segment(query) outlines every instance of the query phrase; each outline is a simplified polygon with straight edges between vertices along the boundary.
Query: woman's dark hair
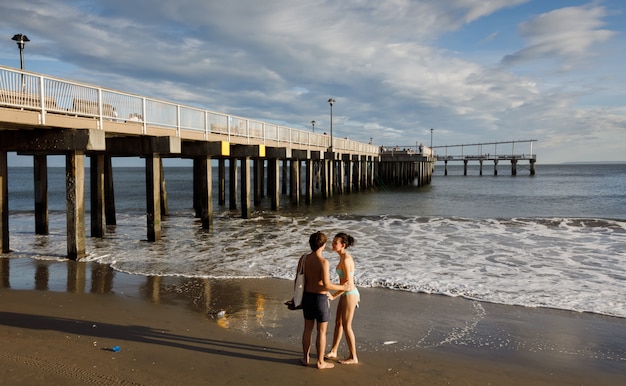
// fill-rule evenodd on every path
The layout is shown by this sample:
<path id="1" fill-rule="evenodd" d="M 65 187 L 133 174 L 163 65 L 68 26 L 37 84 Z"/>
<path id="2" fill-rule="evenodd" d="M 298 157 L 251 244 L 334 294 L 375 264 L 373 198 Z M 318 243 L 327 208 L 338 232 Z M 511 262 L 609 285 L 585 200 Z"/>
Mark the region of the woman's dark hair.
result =
<path id="1" fill-rule="evenodd" d="M 335 238 L 337 238 L 341 239 L 341 241 L 345 246 L 346 249 L 351 246 L 354 245 L 355 241 L 355 240 L 352 236 L 342 232 L 335 234 Z"/>
<path id="2" fill-rule="evenodd" d="M 326 244 L 327 240 L 327 236 L 323 233 L 319 231 L 317 232 L 312 234 L 309 239 L 309 243 L 312 251 L 315 251 Z"/>

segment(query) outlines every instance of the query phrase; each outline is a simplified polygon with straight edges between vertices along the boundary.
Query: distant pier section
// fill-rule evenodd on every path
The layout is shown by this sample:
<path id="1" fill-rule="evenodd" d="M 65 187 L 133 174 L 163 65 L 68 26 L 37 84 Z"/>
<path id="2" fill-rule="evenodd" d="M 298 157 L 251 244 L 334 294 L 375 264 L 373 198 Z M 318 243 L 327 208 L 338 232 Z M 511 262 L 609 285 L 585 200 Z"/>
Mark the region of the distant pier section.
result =
<path id="1" fill-rule="evenodd" d="M 464 175 L 467 175 L 467 166 L 470 161 L 479 162 L 480 167 L 479 172 L 482 177 L 483 174 L 483 165 L 485 161 L 493 161 L 493 176 L 498 175 L 498 165 L 500 161 L 510 161 L 511 167 L 511 175 L 517 175 L 517 166 L 519 161 L 528 161 L 530 166 L 530 176 L 535 175 L 536 154 L 533 153 L 533 143 L 538 141 L 534 139 L 529 140 L 522 140 L 491 142 L 468 144 L 433 146 L 433 149 L 444 149 L 437 152 L 436 161 L 444 161 L 444 175 L 448 176 L 448 162 L 463 162 L 464 166 Z M 526 147 L 528 145 L 528 152 L 520 152 L 520 148 Z"/>

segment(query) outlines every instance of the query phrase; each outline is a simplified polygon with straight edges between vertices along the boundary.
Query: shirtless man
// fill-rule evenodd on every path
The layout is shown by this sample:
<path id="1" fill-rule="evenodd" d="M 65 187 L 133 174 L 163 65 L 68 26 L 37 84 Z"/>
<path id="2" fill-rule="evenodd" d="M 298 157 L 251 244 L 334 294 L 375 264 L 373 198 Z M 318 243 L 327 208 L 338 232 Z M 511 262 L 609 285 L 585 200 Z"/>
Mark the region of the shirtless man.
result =
<path id="1" fill-rule="evenodd" d="M 347 291 L 349 283 L 338 285 L 331 283 L 328 262 L 322 255 L 327 239 L 325 234 L 318 231 L 310 236 L 309 241 L 312 252 L 300 259 L 298 266 L 298 273 L 300 269 L 300 265 L 304 262 L 305 283 L 302 303 L 304 319 L 305 319 L 304 330 L 302 338 L 303 356 L 301 364 L 308 367 L 312 340 L 313 329 L 317 320 L 317 337 L 316 341 L 317 357 L 317 369 L 333 368 L 334 364 L 325 361 L 324 356 L 326 345 L 326 336 L 328 323 L 330 319 L 330 303 L 328 291 Z"/>

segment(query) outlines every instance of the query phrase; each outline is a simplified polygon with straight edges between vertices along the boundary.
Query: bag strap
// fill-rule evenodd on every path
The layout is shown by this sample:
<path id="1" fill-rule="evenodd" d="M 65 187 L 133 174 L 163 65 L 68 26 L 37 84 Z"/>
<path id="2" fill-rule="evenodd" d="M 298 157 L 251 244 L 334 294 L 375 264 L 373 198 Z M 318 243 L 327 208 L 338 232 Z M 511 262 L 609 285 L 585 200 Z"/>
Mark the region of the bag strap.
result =
<path id="1" fill-rule="evenodd" d="M 307 255 L 305 254 L 300 258 L 301 264 L 300 274 L 304 274 L 304 269 L 306 257 Z"/>

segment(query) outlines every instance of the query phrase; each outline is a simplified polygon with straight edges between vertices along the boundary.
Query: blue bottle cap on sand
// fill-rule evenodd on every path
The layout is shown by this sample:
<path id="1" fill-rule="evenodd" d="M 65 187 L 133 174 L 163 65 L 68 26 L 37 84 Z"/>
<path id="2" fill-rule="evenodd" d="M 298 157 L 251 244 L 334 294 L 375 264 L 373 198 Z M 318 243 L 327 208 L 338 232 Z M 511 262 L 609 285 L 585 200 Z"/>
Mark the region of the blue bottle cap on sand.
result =
<path id="1" fill-rule="evenodd" d="M 121 347 L 119 346 L 113 346 L 112 349 L 112 351 L 116 352 L 120 352 L 121 351 Z"/>

